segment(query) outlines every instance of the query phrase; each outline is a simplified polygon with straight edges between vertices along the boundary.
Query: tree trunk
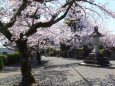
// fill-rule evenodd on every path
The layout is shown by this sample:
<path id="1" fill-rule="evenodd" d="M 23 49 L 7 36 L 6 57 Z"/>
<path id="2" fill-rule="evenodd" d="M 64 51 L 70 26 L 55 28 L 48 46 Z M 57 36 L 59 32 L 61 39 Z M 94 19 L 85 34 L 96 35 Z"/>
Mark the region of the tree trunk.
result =
<path id="1" fill-rule="evenodd" d="M 37 57 L 36 58 L 39 66 L 40 64 L 41 66 L 41 57 L 40 52 L 37 52 Z"/>
<path id="2" fill-rule="evenodd" d="M 16 41 L 17 46 L 21 55 L 21 59 L 20 57 L 21 61 L 21 69 L 22 77 L 22 81 L 21 86 L 31 86 L 31 84 L 35 83 L 35 80 L 31 72 L 31 66 L 29 62 L 29 58 L 28 54 L 29 56 L 28 51 L 27 44 L 27 40 L 21 39 L 20 37 L 20 39 Z"/>
<path id="3" fill-rule="evenodd" d="M 23 60 L 21 66 L 22 80 L 22 86 L 31 86 L 32 83 L 35 83 L 35 80 L 31 72 L 31 65 L 30 65 L 28 60 L 24 59 L 26 60 Z"/>

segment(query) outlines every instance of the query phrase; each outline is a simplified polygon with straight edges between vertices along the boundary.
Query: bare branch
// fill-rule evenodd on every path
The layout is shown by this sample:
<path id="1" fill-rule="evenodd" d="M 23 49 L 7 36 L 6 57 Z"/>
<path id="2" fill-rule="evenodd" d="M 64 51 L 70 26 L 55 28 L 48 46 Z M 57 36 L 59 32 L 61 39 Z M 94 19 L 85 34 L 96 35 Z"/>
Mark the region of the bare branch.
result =
<path id="1" fill-rule="evenodd" d="M 71 7 L 72 6 L 69 6 L 65 13 L 54 21 L 54 23 L 56 23 L 63 19 L 67 14 L 69 10 Z"/>
<path id="2" fill-rule="evenodd" d="M 40 7 L 38 7 L 33 15 L 34 17 L 36 15 L 39 8 Z M 34 22 L 35 18 L 33 18 L 32 23 L 33 26 Z"/>
<path id="3" fill-rule="evenodd" d="M 95 10 L 91 9 L 85 7 L 85 9 L 87 9 L 97 14 L 102 20 L 103 22 L 103 19 L 101 15 L 97 12 Z M 87 12 L 87 14 L 88 14 L 88 13 Z"/>
<path id="4" fill-rule="evenodd" d="M 7 25 L 8 28 L 13 26 L 16 21 L 16 18 L 21 15 L 21 12 L 27 7 L 28 1 L 29 0 L 23 0 L 23 3 L 22 3 L 17 11 L 10 20 L 9 24 L 8 22 Z"/>
<path id="5" fill-rule="evenodd" d="M 12 34 L 10 32 L 5 25 L 6 24 L 3 24 L 0 20 L 0 31 L 7 39 L 11 41 Z"/>
<path id="6" fill-rule="evenodd" d="M 103 11 L 110 15 L 114 18 L 115 16 L 115 15 L 112 15 L 113 14 L 102 6 L 98 5 L 95 3 L 91 2 L 87 0 L 82 0 L 80 1 L 86 2 L 92 5 L 96 6 Z"/>
<path id="7" fill-rule="evenodd" d="M 75 2 L 75 0 L 70 0 L 72 1 L 67 1 L 67 3 L 62 6 L 64 8 L 73 2 Z"/>

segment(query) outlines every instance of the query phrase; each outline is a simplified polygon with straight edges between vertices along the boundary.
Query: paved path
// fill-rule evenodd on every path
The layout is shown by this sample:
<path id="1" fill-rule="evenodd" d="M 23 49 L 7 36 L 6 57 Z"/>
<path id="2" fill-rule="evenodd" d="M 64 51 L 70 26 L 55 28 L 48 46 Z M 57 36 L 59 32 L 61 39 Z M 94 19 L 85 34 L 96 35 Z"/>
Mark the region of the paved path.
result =
<path id="1" fill-rule="evenodd" d="M 109 63 L 113 64 L 109 67 L 93 67 L 80 65 L 78 64 L 84 62 L 80 60 L 70 59 L 68 57 L 68 59 L 52 57 L 43 57 L 44 62 L 45 61 L 49 61 L 44 65 L 44 67 L 43 71 L 39 72 L 39 74 L 42 74 L 44 71 L 44 75 L 46 79 L 47 77 L 47 80 L 45 80 L 45 84 L 51 83 L 49 84 L 53 83 L 52 86 L 56 86 L 61 84 L 61 86 L 115 86 L 115 61 L 112 61 Z M 57 77 L 64 78 L 62 81 Z M 43 81 L 42 78 L 41 81 Z M 58 83 L 57 85 L 55 84 Z M 51 81 L 53 82 L 50 82 Z"/>
<path id="2" fill-rule="evenodd" d="M 36 63 L 30 62 L 33 63 L 33 75 L 35 76 L 36 80 L 39 80 L 39 82 L 41 85 L 42 86 L 115 86 L 115 61 L 112 61 L 109 63 L 113 64 L 109 67 L 97 67 L 83 66 L 78 64 L 84 61 L 80 60 L 78 60 L 72 59 L 66 58 L 68 59 L 53 57 L 42 57 L 43 62 L 42 64 L 44 65 L 40 66 L 36 66 Z M 19 67 L 17 67 L 16 71 L 12 71 L 11 73 L 11 71 L 6 73 L 0 73 L 0 79 L 3 75 L 3 77 L 7 77 L 8 76 L 11 74 L 12 75 L 19 75 L 20 73 Z"/>

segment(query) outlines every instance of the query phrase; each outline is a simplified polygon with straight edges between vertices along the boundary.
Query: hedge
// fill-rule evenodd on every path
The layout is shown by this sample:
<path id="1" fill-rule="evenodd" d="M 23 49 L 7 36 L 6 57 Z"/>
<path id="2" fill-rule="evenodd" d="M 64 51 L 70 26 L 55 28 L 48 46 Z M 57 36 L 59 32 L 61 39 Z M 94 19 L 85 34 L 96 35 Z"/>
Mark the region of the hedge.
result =
<path id="1" fill-rule="evenodd" d="M 2 70 L 4 65 L 4 60 L 3 62 L 4 56 L 5 55 L 0 55 L 0 70 Z"/>
<path id="2" fill-rule="evenodd" d="M 14 53 L 16 54 L 11 54 L 7 55 L 7 64 L 11 64 L 16 63 L 20 60 L 19 59 L 20 56 L 18 52 Z"/>
<path id="3" fill-rule="evenodd" d="M 0 68 L 2 66 L 3 67 L 5 65 L 17 63 L 19 60 L 20 55 L 19 54 L 17 51 L 15 54 L 2 55 L 0 55 Z"/>
<path id="4" fill-rule="evenodd" d="M 46 49 L 41 49 L 40 52 L 41 55 L 52 56 L 58 56 L 59 52 L 60 51 L 54 48 L 50 48 L 50 47 Z"/>

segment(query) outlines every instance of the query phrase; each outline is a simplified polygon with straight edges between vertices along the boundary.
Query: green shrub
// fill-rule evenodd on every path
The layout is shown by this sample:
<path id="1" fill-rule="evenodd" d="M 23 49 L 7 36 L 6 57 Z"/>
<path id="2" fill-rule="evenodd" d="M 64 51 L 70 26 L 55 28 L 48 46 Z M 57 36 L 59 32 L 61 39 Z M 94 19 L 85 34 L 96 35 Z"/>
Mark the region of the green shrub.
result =
<path id="1" fill-rule="evenodd" d="M 3 60 L 5 66 L 7 63 L 7 56 L 5 55 L 3 55 Z"/>
<path id="2" fill-rule="evenodd" d="M 104 54 L 105 49 L 99 49 L 99 53 L 102 54 Z"/>
<path id="3" fill-rule="evenodd" d="M 57 56 L 57 55 L 59 52 L 60 51 L 53 48 L 47 48 L 46 53 L 47 56 Z"/>
<path id="4" fill-rule="evenodd" d="M 7 64 L 11 64 L 16 63 L 20 60 L 19 59 L 20 56 L 18 52 L 14 53 L 16 54 L 11 54 L 7 55 Z"/>
<path id="5" fill-rule="evenodd" d="M 3 58 L 5 57 L 2 55 L 0 55 L 0 69 L 1 71 L 4 65 Z"/>
<path id="6" fill-rule="evenodd" d="M 20 55 L 19 52 L 17 52 L 14 54 L 2 55 L 0 55 L 0 69 L 1 67 L 1 66 L 10 64 L 17 63 L 19 60 Z"/>

